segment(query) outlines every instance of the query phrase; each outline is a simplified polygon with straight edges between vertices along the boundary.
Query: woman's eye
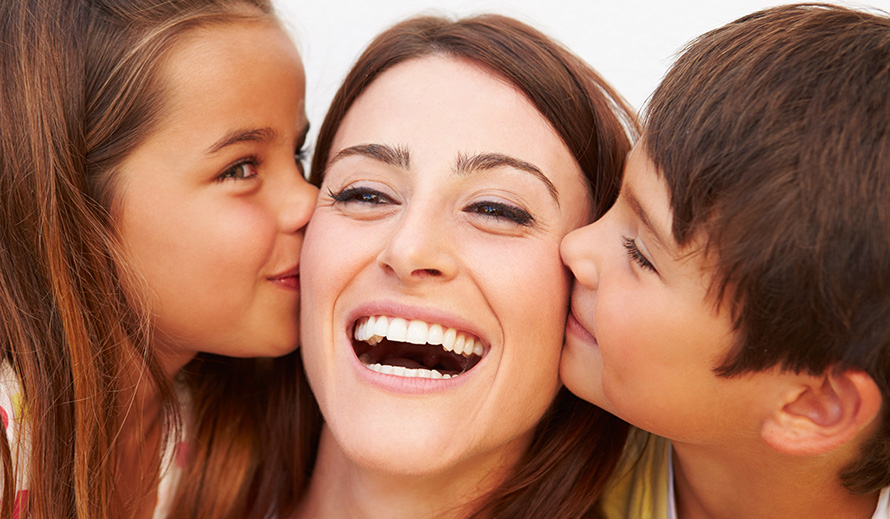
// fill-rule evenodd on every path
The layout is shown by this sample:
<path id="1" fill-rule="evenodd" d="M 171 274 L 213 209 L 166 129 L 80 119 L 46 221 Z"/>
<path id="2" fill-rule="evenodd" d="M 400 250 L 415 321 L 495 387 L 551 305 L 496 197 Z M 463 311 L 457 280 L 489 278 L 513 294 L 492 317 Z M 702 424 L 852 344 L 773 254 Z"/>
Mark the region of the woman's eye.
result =
<path id="1" fill-rule="evenodd" d="M 328 191 L 328 196 L 336 203 L 354 203 L 372 205 L 393 204 L 393 200 L 387 195 L 377 190 L 366 187 L 347 187 L 338 192 Z"/>
<path id="2" fill-rule="evenodd" d="M 222 172 L 217 178 L 218 181 L 235 180 L 242 180 L 251 178 L 257 175 L 256 169 L 258 164 L 256 160 L 251 158 L 232 165 Z"/>
<path id="3" fill-rule="evenodd" d="M 642 268 L 657 273 L 657 271 L 654 266 L 645 255 L 641 252 L 633 239 L 627 238 L 623 238 L 623 244 L 629 257 Z"/>
<path id="4" fill-rule="evenodd" d="M 475 213 L 498 220 L 506 220 L 522 226 L 531 226 L 535 221 L 531 214 L 521 208 L 505 203 L 489 201 L 481 201 L 472 204 L 463 210 L 466 212 Z"/>

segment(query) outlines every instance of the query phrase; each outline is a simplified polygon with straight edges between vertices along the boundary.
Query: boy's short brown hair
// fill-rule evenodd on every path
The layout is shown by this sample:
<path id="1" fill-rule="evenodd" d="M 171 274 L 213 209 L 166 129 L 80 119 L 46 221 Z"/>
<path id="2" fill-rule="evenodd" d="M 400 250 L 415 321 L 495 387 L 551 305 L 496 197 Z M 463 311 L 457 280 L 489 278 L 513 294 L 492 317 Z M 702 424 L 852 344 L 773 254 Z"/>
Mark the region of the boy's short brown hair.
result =
<path id="1" fill-rule="evenodd" d="M 667 183 L 673 215 L 672 232 L 680 246 L 702 241 L 706 257 L 714 260 L 714 301 L 726 301 L 739 338 L 717 373 L 726 377 L 777 366 L 793 371 L 816 374 L 835 369 L 856 369 L 868 373 L 880 387 L 885 403 L 890 395 L 890 19 L 886 15 L 821 4 L 781 6 L 757 12 L 699 37 L 686 48 L 653 95 L 647 108 L 643 146 Z M 851 491 L 871 492 L 890 484 L 890 427 L 885 404 L 878 434 L 864 446 L 859 460 L 842 477 Z"/>

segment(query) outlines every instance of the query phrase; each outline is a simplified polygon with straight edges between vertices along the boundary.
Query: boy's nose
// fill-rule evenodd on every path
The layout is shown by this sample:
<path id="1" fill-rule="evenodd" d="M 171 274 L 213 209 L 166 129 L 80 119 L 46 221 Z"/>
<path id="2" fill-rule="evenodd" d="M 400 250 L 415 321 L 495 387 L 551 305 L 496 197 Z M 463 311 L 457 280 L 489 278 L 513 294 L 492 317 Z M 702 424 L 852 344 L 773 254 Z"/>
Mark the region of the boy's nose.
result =
<path id="1" fill-rule="evenodd" d="M 595 224 L 591 224 L 568 233 L 563 239 L 560 246 L 560 252 L 563 263 L 570 269 L 577 282 L 591 289 L 595 289 L 598 278 L 597 265 L 598 261 Z"/>

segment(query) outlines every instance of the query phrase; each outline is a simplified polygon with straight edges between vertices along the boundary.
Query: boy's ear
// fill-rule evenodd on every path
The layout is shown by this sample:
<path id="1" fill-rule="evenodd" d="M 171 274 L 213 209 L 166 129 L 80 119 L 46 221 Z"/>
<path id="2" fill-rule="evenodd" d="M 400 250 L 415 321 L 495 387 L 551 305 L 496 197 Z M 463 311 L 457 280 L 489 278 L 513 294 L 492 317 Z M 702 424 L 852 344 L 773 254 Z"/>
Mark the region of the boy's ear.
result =
<path id="1" fill-rule="evenodd" d="M 851 441 L 879 415 L 882 402 L 881 392 L 874 380 L 864 372 L 855 370 L 830 370 L 820 376 L 796 375 L 794 387 L 783 396 L 783 400 L 763 424 L 760 435 L 774 450 L 793 455 L 816 455 L 829 452 Z"/>

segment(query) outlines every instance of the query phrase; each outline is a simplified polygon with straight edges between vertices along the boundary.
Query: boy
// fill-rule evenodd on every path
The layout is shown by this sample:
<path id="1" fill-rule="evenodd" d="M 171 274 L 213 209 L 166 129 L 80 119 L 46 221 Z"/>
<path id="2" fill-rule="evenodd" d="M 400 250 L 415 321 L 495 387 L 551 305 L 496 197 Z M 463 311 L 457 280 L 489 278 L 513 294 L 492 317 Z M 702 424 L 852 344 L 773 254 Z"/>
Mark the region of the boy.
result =
<path id="1" fill-rule="evenodd" d="M 890 398 L 890 18 L 834 6 L 781 6 L 756 13 L 697 38 L 673 66 L 649 102 L 643 137 L 630 156 L 619 201 L 602 219 L 565 237 L 561 253 L 576 277 L 561 370 L 566 386 L 580 396 L 657 436 L 645 449 L 631 442 L 628 461 L 602 503 L 609 518 L 889 518 L 890 424 L 884 402 Z"/>

